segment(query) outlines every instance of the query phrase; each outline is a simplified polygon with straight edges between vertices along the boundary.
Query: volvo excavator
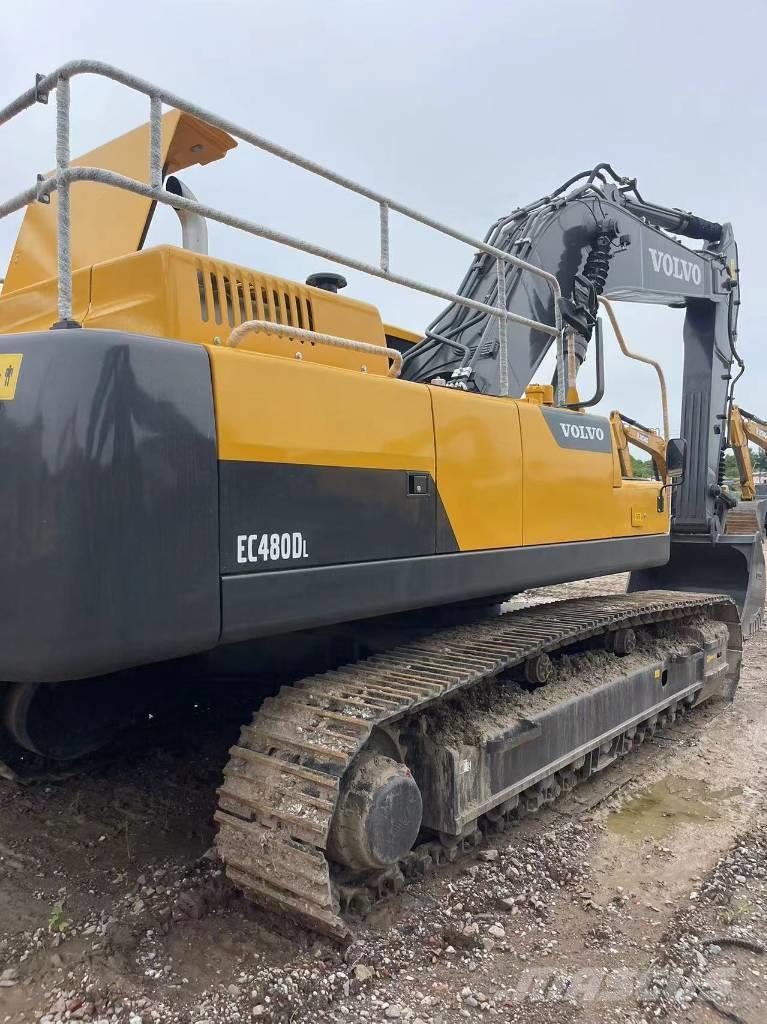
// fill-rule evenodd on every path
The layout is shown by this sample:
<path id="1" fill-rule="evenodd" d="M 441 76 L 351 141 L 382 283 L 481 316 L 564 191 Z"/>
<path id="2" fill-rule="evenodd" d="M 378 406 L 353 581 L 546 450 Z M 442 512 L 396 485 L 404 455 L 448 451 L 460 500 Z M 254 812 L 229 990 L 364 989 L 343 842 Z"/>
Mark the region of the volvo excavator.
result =
<path id="1" fill-rule="evenodd" d="M 729 444 L 734 454 L 741 484 L 741 498 L 734 510 L 730 512 L 727 521 L 727 532 L 734 534 L 764 533 L 767 504 L 764 494 L 758 494 L 755 482 L 749 443 L 753 443 L 763 451 L 767 453 L 767 422 L 732 403 L 730 412 L 729 427 Z"/>
<path id="2" fill-rule="evenodd" d="M 217 848 L 231 881 L 257 902 L 342 940 L 351 919 L 417 875 L 554 799 L 708 699 L 733 697 L 739 676 L 742 638 L 759 628 L 764 602 L 762 538 L 727 532 L 733 505 L 719 470 L 736 375 L 739 290 L 736 244 L 731 226 L 644 200 L 635 182 L 602 163 L 492 224 L 456 293 L 434 289 L 448 304 L 424 331 L 387 326 L 375 307 L 340 293 L 344 278 L 325 270 L 299 283 L 207 255 L 206 217 L 318 254 L 329 252 L 205 206 L 177 176 L 184 168 L 220 159 L 240 141 L 250 142 L 380 203 L 382 254 L 378 271 L 338 254 L 335 262 L 429 292 L 390 271 L 387 213 L 399 206 L 115 68 L 78 61 L 44 77 L 0 113 L 0 124 L 57 93 L 57 167 L 0 210 L 26 209 L 0 297 L 0 511 L 4 544 L 0 593 L 0 671 L 6 762 L 19 773 L 32 758 L 76 758 L 106 741 L 148 679 L 153 693 L 198 677 L 249 684 L 253 714 L 234 741 L 219 794 Z M 616 328 L 617 299 L 685 308 L 681 432 L 670 439 L 667 420 L 651 440 L 657 479 L 633 478 L 624 445 L 643 438 L 592 410 L 605 389 L 601 308 Z M 72 162 L 67 151 L 69 79 L 80 73 L 103 74 L 150 96 L 153 121 Z M 504 609 L 503 602 L 528 588 L 630 572 L 627 592 Z M 183 245 L 144 244 L 157 203 L 178 210 Z M 557 351 L 554 381 L 534 381 L 549 350 Z M 584 363 L 595 367 L 595 393 L 581 395 Z"/>

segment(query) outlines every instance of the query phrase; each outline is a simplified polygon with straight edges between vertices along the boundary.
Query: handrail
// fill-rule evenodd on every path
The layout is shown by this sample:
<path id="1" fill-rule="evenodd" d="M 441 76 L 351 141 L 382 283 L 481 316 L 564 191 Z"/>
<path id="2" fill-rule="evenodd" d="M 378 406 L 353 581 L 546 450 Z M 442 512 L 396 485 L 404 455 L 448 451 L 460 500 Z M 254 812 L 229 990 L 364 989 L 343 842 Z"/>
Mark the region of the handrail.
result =
<path id="1" fill-rule="evenodd" d="M 664 435 L 664 439 L 668 442 L 670 434 L 667 391 L 664 373 L 658 362 L 650 358 L 631 351 L 627 346 L 616 317 L 611 301 L 603 296 L 599 296 L 599 301 L 606 311 L 620 348 L 626 357 L 652 366 L 655 370 L 659 380 L 661 395 Z"/>
<path id="2" fill-rule="evenodd" d="M 374 356 L 385 355 L 393 361 L 386 375 L 394 377 L 398 376 L 402 363 L 402 355 L 398 350 L 374 344 L 279 324 L 270 321 L 250 320 L 242 323 L 232 331 L 225 343 L 229 347 L 238 347 L 244 338 L 250 333 L 266 333 L 341 348 L 368 353 Z M 297 352 L 296 357 L 301 359 L 301 353 Z"/>
<path id="3" fill-rule="evenodd" d="M 50 92 L 56 90 L 57 109 L 55 176 L 41 181 L 0 206 L 0 219 L 37 199 L 43 201 L 55 189 L 58 193 L 57 227 L 58 313 L 61 322 L 72 320 L 72 281 L 69 192 L 72 181 L 93 181 L 123 189 L 178 208 L 185 208 L 202 216 L 318 256 L 381 279 L 497 317 L 501 336 L 501 392 L 508 395 L 507 354 L 505 350 L 506 324 L 511 321 L 549 334 L 557 340 L 558 358 L 563 359 L 563 332 L 560 306 L 561 290 L 556 276 L 524 260 L 455 229 L 302 156 L 154 84 L 107 63 L 87 59 L 67 62 L 48 75 L 38 75 L 34 85 L 0 110 L 0 126 L 37 103 L 47 103 Z M 379 265 L 375 266 L 182 197 L 168 196 L 162 188 L 161 163 L 161 120 L 163 103 L 192 115 L 253 146 L 372 201 L 379 206 Z M 498 289 L 498 304 L 493 306 L 390 272 L 389 211 L 394 212 L 496 258 L 499 280 L 503 277 L 503 264 L 514 266 L 545 280 L 554 297 L 554 324 L 544 324 L 505 309 L 505 288 Z M 102 168 L 70 167 L 70 102 L 69 83 L 72 77 L 89 74 L 113 80 L 150 98 L 150 140 L 149 185 Z"/>

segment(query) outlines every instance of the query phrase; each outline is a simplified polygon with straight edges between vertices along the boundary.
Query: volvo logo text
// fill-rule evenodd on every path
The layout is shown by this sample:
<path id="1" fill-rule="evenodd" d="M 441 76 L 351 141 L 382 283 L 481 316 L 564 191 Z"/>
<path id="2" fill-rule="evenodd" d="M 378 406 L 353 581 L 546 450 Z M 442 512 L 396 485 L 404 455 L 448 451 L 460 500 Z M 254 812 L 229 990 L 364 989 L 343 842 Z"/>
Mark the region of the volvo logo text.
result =
<path id="1" fill-rule="evenodd" d="M 569 423 L 560 423 L 560 427 L 565 437 L 570 437 L 585 440 L 603 440 L 605 436 L 603 428 L 598 426 L 592 426 Z"/>
<path id="2" fill-rule="evenodd" d="M 701 267 L 697 264 L 677 257 L 651 247 L 647 247 L 651 256 L 654 272 L 662 273 L 666 276 L 700 285 L 702 281 Z"/>

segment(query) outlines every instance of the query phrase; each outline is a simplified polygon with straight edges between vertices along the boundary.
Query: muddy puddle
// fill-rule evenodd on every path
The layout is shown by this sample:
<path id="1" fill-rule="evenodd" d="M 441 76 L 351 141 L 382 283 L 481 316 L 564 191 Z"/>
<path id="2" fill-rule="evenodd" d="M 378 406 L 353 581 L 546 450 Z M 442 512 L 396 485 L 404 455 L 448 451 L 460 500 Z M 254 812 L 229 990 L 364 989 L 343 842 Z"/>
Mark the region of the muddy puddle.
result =
<path id="1" fill-rule="evenodd" d="M 738 786 L 716 789 L 703 780 L 669 776 L 640 791 L 609 816 L 606 822 L 609 830 L 632 839 L 650 837 L 660 839 L 668 835 L 680 825 L 716 820 L 722 817 L 727 803 L 741 795 L 743 789 Z"/>

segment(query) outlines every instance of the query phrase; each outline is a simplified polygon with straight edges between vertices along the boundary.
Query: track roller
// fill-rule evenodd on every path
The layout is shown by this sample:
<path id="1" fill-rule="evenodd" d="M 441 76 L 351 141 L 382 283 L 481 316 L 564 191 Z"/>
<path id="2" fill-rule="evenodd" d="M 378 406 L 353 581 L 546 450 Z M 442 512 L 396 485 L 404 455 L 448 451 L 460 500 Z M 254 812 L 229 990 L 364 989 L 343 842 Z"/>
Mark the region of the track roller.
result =
<path id="1" fill-rule="evenodd" d="M 538 686 L 543 685 L 548 682 L 551 676 L 553 666 L 550 657 L 544 653 L 536 657 L 526 660 L 524 667 L 524 674 L 526 682 L 532 685 Z"/>
<path id="2" fill-rule="evenodd" d="M 609 632 L 605 635 L 605 649 L 619 656 L 624 656 L 633 652 L 636 648 L 637 641 L 635 631 L 630 628 L 622 628 L 617 630 Z"/>

